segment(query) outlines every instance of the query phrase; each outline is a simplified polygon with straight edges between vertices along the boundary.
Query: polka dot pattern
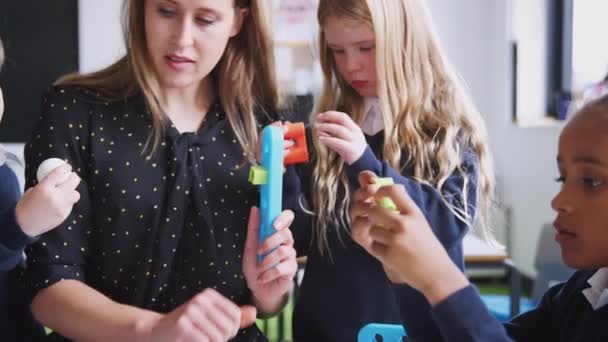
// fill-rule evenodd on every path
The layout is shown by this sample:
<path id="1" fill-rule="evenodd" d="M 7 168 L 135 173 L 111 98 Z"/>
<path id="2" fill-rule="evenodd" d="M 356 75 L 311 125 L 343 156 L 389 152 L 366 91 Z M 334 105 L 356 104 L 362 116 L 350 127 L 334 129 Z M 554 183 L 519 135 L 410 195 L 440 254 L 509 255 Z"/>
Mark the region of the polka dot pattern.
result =
<path id="1" fill-rule="evenodd" d="M 27 285 L 34 292 L 64 279 L 76 279 L 82 281 L 116 301 L 161 312 L 169 312 L 205 288 L 213 288 L 239 304 L 249 303 L 251 295 L 241 271 L 249 208 L 258 203 L 258 189 L 247 181 L 249 166 L 219 103 L 211 106 L 198 133 L 181 133 L 169 122 L 162 142 L 153 154 L 142 153 L 151 131 L 150 117 L 143 98 L 139 96 L 116 102 L 100 101 L 100 95 L 87 90 L 70 87 L 55 87 L 45 96 L 42 115 L 26 148 L 26 175 L 28 187 L 35 185 L 35 170 L 42 161 L 52 156 L 68 160 L 83 180 L 79 188 L 81 199 L 65 222 L 56 229 L 43 236 L 27 249 L 28 259 Z M 255 327 L 241 331 L 236 340 L 258 340 L 259 331 Z"/>

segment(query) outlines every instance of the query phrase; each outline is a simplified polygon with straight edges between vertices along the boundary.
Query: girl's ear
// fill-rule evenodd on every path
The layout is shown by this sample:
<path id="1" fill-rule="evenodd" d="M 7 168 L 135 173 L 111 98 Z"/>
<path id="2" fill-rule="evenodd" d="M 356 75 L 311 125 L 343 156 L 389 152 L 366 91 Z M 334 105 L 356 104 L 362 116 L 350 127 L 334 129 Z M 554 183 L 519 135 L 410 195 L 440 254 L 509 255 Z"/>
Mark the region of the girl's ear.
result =
<path id="1" fill-rule="evenodd" d="M 233 37 L 237 35 L 240 31 L 242 27 L 243 23 L 245 19 L 249 14 L 249 9 L 247 8 L 238 8 L 234 11 L 236 12 L 235 17 L 235 18 L 232 29 L 230 33 L 230 37 Z"/>

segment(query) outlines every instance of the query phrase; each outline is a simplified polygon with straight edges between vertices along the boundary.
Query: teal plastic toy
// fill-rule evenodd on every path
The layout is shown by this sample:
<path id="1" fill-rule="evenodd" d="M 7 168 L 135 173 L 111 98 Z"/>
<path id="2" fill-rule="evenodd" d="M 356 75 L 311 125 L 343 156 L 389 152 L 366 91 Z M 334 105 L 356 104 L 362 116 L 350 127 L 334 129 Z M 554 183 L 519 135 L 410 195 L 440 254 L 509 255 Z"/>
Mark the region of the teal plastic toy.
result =
<path id="1" fill-rule="evenodd" d="M 357 342 L 374 342 L 378 341 L 389 342 L 401 342 L 405 340 L 403 338 L 407 336 L 405 330 L 402 325 L 394 324 L 389 324 L 371 323 L 364 326 L 359 332 Z M 378 339 L 377 336 L 381 336 L 382 339 Z"/>
<path id="2" fill-rule="evenodd" d="M 260 185 L 260 224 L 258 240 L 260 244 L 275 232 L 272 224 L 281 212 L 282 208 L 283 176 L 283 169 L 284 165 L 307 162 L 309 158 L 306 142 L 305 133 L 305 127 L 303 123 L 287 124 L 286 132 L 281 126 L 269 126 L 265 127 L 262 133 L 261 154 L 261 165 L 254 166 L 250 169 L 249 180 L 252 184 Z M 295 145 L 288 154 L 284 156 L 284 139 L 294 139 Z M 258 263 L 263 260 L 264 255 L 258 255 Z"/>

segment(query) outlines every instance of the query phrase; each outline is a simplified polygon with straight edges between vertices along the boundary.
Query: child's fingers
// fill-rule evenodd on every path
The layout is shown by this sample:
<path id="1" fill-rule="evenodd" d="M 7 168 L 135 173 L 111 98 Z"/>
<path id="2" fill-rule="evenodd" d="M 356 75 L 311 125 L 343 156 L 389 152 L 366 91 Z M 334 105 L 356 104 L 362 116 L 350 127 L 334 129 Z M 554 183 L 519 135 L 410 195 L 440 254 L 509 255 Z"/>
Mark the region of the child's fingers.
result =
<path id="1" fill-rule="evenodd" d="M 65 179 L 63 179 L 67 173 L 71 172 L 72 168 L 71 164 L 65 163 L 52 170 L 44 179 L 41 180 L 41 184 L 53 186 L 55 186 L 62 182 Z"/>
<path id="2" fill-rule="evenodd" d="M 72 191 L 65 196 L 67 197 L 65 197 L 68 202 L 69 203 L 73 205 L 79 201 L 81 197 L 80 193 L 76 191 Z"/>
<path id="3" fill-rule="evenodd" d="M 372 185 L 375 184 L 378 177 L 375 173 L 371 171 L 366 170 L 361 172 L 360 172 L 358 176 L 358 179 L 360 186 Z"/>
<path id="4" fill-rule="evenodd" d="M 317 131 L 317 134 L 318 138 L 325 137 L 330 137 L 332 136 L 328 133 L 321 131 Z"/>
<path id="5" fill-rule="evenodd" d="M 349 129 L 352 130 L 358 126 L 356 124 L 348 114 L 342 112 L 334 111 L 329 111 L 319 114 L 318 118 L 318 122 L 323 123 L 335 123 L 344 126 Z"/>
<path id="6" fill-rule="evenodd" d="M 349 209 L 349 216 L 350 216 L 352 221 L 353 221 L 361 217 L 367 217 L 372 206 L 372 203 L 369 203 L 365 201 L 355 201 L 353 205 Z"/>
<path id="7" fill-rule="evenodd" d="M 400 184 L 394 184 L 396 185 L 385 186 L 381 187 L 375 194 L 376 199 L 380 199 L 384 197 L 388 197 L 392 199 L 396 206 L 398 211 L 403 214 L 419 212 L 420 210 L 416 203 L 412 199 L 406 191 L 404 186 Z"/>
<path id="8" fill-rule="evenodd" d="M 366 249 L 368 248 L 372 240 L 369 235 L 369 231 L 373 224 L 367 217 L 359 217 L 351 222 L 351 235 L 354 240 L 360 245 Z"/>
<path id="9" fill-rule="evenodd" d="M 376 242 L 386 245 L 389 245 L 395 238 L 395 236 L 394 232 L 386 227 L 378 226 L 377 225 L 370 227 L 369 232 L 370 239 L 371 237 L 375 243 Z"/>
<path id="10" fill-rule="evenodd" d="M 318 123 L 316 126 L 318 132 L 322 132 L 327 135 L 331 136 L 345 140 L 351 140 L 351 135 L 352 137 L 351 131 L 347 128 L 343 126 L 337 124 L 331 123 Z"/>
<path id="11" fill-rule="evenodd" d="M 370 184 L 368 185 L 364 185 L 359 188 L 353 195 L 353 201 L 355 202 L 359 202 L 368 203 L 373 200 L 373 198 L 376 193 L 379 187 L 374 184 Z"/>
<path id="12" fill-rule="evenodd" d="M 372 242 L 370 247 L 369 250 L 370 254 L 378 259 L 382 262 L 387 259 L 386 258 L 388 253 L 388 246 L 384 244 L 377 242 L 373 241 L 375 242 Z"/>
<path id="13" fill-rule="evenodd" d="M 294 140 L 290 139 L 286 139 L 285 141 L 284 139 L 284 150 L 287 150 L 294 147 L 296 145 Z"/>
<path id="14" fill-rule="evenodd" d="M 320 142 L 334 151 L 338 152 L 339 151 L 344 151 L 348 150 L 351 145 L 350 142 L 347 141 L 340 138 L 325 136 L 319 136 L 318 138 Z"/>
<path id="15" fill-rule="evenodd" d="M 74 172 L 70 172 L 70 173 L 67 179 L 62 183 L 58 185 L 57 186 L 57 190 L 59 191 L 66 192 L 64 193 L 70 192 L 76 189 L 80 183 L 81 182 L 81 178 Z"/>
<path id="16" fill-rule="evenodd" d="M 367 211 L 368 218 L 375 225 L 383 227 L 390 230 L 402 230 L 401 228 L 403 216 L 398 212 L 385 208 L 381 206 L 371 206 Z"/>

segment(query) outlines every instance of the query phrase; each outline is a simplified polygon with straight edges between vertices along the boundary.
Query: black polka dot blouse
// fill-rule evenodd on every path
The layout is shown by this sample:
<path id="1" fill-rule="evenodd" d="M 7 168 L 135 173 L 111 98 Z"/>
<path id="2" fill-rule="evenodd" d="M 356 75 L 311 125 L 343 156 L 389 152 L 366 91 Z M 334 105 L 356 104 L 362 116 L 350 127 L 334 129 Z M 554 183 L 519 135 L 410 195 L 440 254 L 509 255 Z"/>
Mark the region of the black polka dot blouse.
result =
<path id="1" fill-rule="evenodd" d="M 83 282 L 118 302 L 161 312 L 169 312 L 206 288 L 213 288 L 240 305 L 250 303 L 251 296 L 242 273 L 242 256 L 246 234 L 249 208 L 259 202 L 257 188 L 247 182 L 249 164 L 235 137 L 219 103 L 211 107 L 198 133 L 180 133 L 171 125 L 167 125 L 163 142 L 151 156 L 143 151 L 151 132 L 151 118 L 142 95 L 116 102 L 104 102 L 92 91 L 71 87 L 54 87 L 44 98 L 42 115 L 25 150 L 27 186 L 34 186 L 37 166 L 47 158 L 56 157 L 68 160 L 83 180 L 78 189 L 82 197 L 66 221 L 56 229 L 44 235 L 27 249 L 28 269 L 25 279 L 26 285 L 34 293 L 63 279 L 75 279 Z M 235 340 L 251 341 L 265 340 L 255 326 L 241 331 Z M 261 125 L 277 119 L 265 114 L 257 119 Z"/>

